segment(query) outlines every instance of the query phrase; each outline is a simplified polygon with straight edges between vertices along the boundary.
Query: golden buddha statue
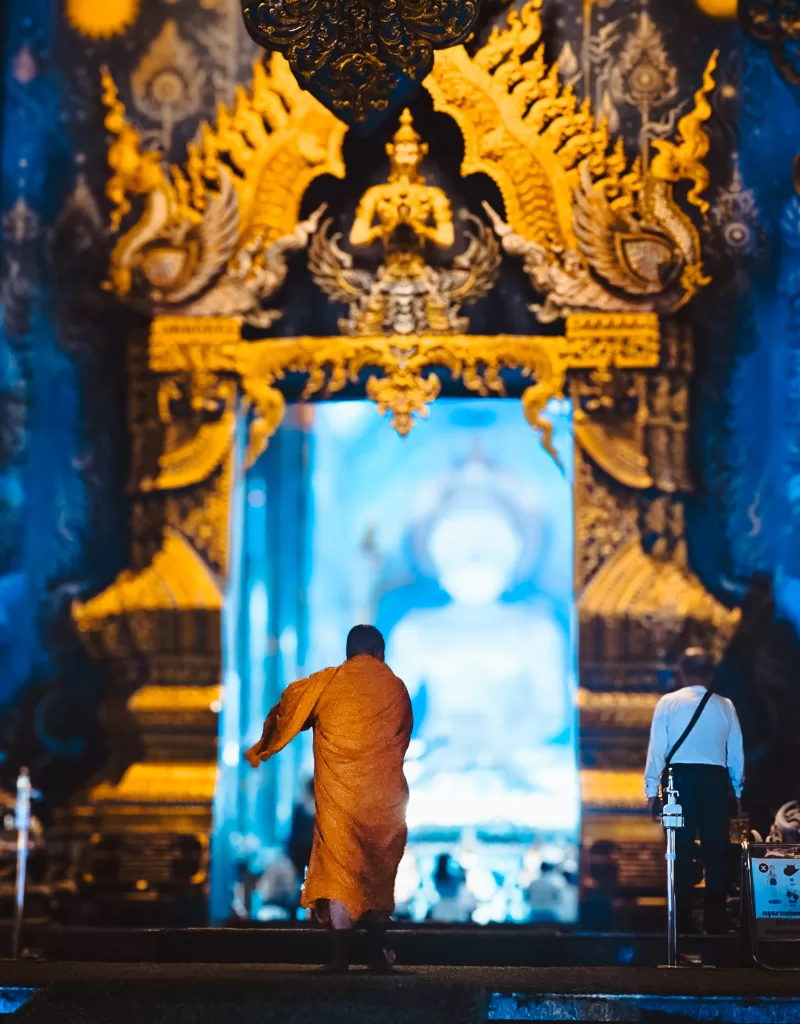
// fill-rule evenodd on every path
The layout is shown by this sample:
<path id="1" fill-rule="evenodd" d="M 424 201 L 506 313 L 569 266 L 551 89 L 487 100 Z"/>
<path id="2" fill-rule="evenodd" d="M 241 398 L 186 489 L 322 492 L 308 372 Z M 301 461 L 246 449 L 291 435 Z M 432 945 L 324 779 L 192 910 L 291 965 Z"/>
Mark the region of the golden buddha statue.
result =
<path id="1" fill-rule="evenodd" d="M 364 247 L 381 238 L 387 253 L 416 249 L 420 253 L 427 239 L 443 249 L 454 245 L 453 219 L 449 200 L 441 189 L 427 184 L 419 168 L 429 149 L 414 128 L 411 112 L 405 108 L 400 117 L 400 126 L 385 150 L 390 160 L 390 174 L 387 182 L 369 188 L 360 201 L 349 238 L 351 245 Z"/>
<path id="2" fill-rule="evenodd" d="M 352 255 L 339 249 L 338 234 L 331 235 L 332 220 L 328 218 L 309 246 L 309 266 L 315 282 L 335 301 L 347 302 L 351 314 L 338 322 L 343 333 L 357 335 L 433 333 L 440 334 L 467 331 L 469 321 L 459 313 L 462 304 L 476 301 L 492 288 L 500 262 L 498 243 L 485 225 L 466 211 L 461 215 L 473 224 L 476 232 L 464 231 L 468 243 L 465 251 L 455 256 L 451 267 L 436 268 L 426 263 L 424 249 L 428 241 L 445 250 L 456 242 L 450 200 L 440 188 L 427 184 L 419 169 L 429 148 L 414 128 L 411 113 L 407 108 L 400 116 L 400 126 L 386 149 L 391 164 L 387 181 L 369 188 L 360 199 L 349 237 L 350 245 L 360 248 L 382 240 L 384 260 L 376 274 L 355 267 Z"/>

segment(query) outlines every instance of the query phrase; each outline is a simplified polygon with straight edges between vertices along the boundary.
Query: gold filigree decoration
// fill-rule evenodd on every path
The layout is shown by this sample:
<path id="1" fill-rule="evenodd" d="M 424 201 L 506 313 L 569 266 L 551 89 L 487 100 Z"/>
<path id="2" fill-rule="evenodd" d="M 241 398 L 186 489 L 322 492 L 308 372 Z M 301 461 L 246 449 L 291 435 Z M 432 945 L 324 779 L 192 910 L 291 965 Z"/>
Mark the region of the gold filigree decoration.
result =
<path id="1" fill-rule="evenodd" d="M 479 10 L 478 0 L 443 0 L 430 8 L 411 0 L 401 0 L 378 7 L 367 0 L 266 0 L 241 0 L 245 24 L 253 39 L 268 50 L 283 53 L 301 85 L 349 123 L 360 123 L 388 109 L 393 92 L 406 92 L 410 83 L 422 80 L 430 71 L 434 49 L 459 44 L 470 34 Z"/>
<path id="2" fill-rule="evenodd" d="M 688 195 L 688 200 L 705 214 L 709 208 L 709 203 L 701 198 L 710 183 L 710 175 L 703 161 L 709 151 L 709 140 L 703 126 L 713 112 L 708 98 L 715 86 L 714 76 L 718 53 L 714 51 L 704 71 L 702 87 L 695 93 L 693 110 L 678 121 L 677 144 L 666 140 L 655 140 L 652 145 L 656 152 L 651 164 L 651 172 L 654 177 L 665 182 L 689 181 L 694 184 Z"/>
<path id="3" fill-rule="evenodd" d="M 578 451 L 576 459 L 575 488 L 575 516 L 576 550 L 579 554 L 575 566 L 576 590 L 580 591 L 611 557 L 634 537 L 638 537 L 639 509 L 629 491 L 617 488 L 612 491 L 609 479 L 601 475 L 592 463 Z"/>
<path id="4" fill-rule="evenodd" d="M 692 340 L 689 332 L 671 320 L 662 325 L 661 356 L 657 374 L 631 371 L 612 373 L 600 367 L 587 373 L 573 375 L 570 383 L 575 439 L 599 467 L 625 487 L 641 490 L 655 489 L 668 494 L 693 490 L 688 465 L 689 378 L 692 371 Z M 603 328 L 589 317 L 569 317 L 568 329 L 587 331 L 591 339 L 602 336 Z M 659 330 L 654 320 L 653 331 Z"/>
<path id="5" fill-rule="evenodd" d="M 644 424 L 647 416 L 646 391 L 647 384 L 644 375 L 621 372 L 612 374 L 607 372 L 573 376 L 570 389 L 573 407 L 573 425 L 575 440 L 600 468 L 626 487 L 639 490 L 651 488 L 654 482 L 649 471 L 649 460 L 644 451 Z"/>
<path id="6" fill-rule="evenodd" d="M 345 126 L 298 86 L 285 62 L 276 54 L 268 66 L 254 64 L 252 89 L 238 88 L 234 110 L 219 107 L 216 130 L 204 124 L 199 145 L 190 145 L 185 167 L 165 167 L 156 153 L 144 149 L 139 132 L 128 123 L 110 73 L 103 71 L 104 101 L 109 110 L 105 125 L 115 138 L 108 152 L 113 174 L 106 191 L 113 204 L 112 226 L 116 231 L 131 209 L 130 195 L 143 196 L 147 201 L 141 218 L 117 243 L 112 254 L 109 287 L 127 302 L 150 314 L 178 314 L 198 317 L 235 317 L 259 327 L 267 327 L 281 314 L 264 306 L 286 277 L 288 254 L 304 247 L 322 215 L 321 209 L 304 222 L 298 223 L 301 200 L 310 183 L 321 173 L 344 177 L 341 149 Z"/>
<path id="7" fill-rule="evenodd" d="M 416 416 L 425 417 L 428 405 L 439 395 L 440 384 L 434 369 L 445 371 L 478 395 L 506 394 L 501 372 L 513 368 L 535 381 L 521 395 L 526 418 L 542 435 L 544 446 L 556 457 L 551 441 L 551 426 L 543 412 L 551 398 L 562 396 L 568 370 L 587 367 L 603 373 L 614 367 L 653 367 L 659 363 L 659 341 L 649 317 L 641 321 L 620 315 L 603 330 L 602 318 L 594 320 L 594 341 L 590 323 L 580 318 L 568 321 L 567 337 L 440 335 L 428 334 L 344 337 L 302 337 L 219 345 L 200 333 L 193 337 L 189 320 L 184 322 L 184 331 L 160 330 L 157 322 L 151 335 L 150 369 L 168 379 L 194 372 L 236 376 L 255 414 L 249 436 L 248 463 L 258 457 L 282 420 L 286 404 L 278 385 L 288 372 L 309 375 L 302 399 L 334 394 L 360 379 L 365 370 L 380 371 L 381 376 L 371 374 L 366 383 L 367 392 L 382 412 L 392 413 L 394 428 L 407 435 Z"/>
<path id="8" fill-rule="evenodd" d="M 662 373 L 649 382 L 646 433 L 646 449 L 655 485 L 658 489 L 667 493 L 692 491 L 688 467 L 688 435 L 689 389 L 687 379 L 681 375 Z"/>
<path id="9" fill-rule="evenodd" d="M 440 188 L 427 184 L 420 168 L 428 147 L 413 127 L 410 111 L 404 110 L 399 128 L 387 148 L 391 168 L 387 182 L 370 187 L 360 200 L 348 241 L 357 248 L 381 241 L 384 261 L 375 274 L 354 267 L 353 257 L 338 246 L 339 234 L 329 237 L 330 221 L 326 221 L 309 246 L 309 267 L 316 283 L 332 300 L 349 303 L 349 316 L 338 321 L 341 332 L 352 335 L 435 333 L 457 333 L 468 329 L 468 319 L 459 315 L 461 305 L 484 297 L 493 286 L 500 263 L 500 250 L 494 236 L 479 219 L 465 213 L 461 215 L 475 227 L 474 233 L 467 231 L 468 243 L 466 250 L 454 258 L 451 268 L 437 269 L 425 262 L 425 245 L 429 242 L 445 250 L 454 244 L 455 236 L 450 201 Z M 384 392 L 381 384 L 375 394 Z"/>
<path id="10" fill-rule="evenodd" d="M 66 16 L 72 27 L 81 34 L 93 39 L 105 39 L 125 33 L 135 22 L 139 13 L 139 0 L 105 0 L 99 3 L 95 0 L 66 0 Z"/>
<path id="11" fill-rule="evenodd" d="M 506 253 L 521 258 L 532 284 L 545 300 L 531 307 L 542 322 L 550 322 L 568 313 L 594 310 L 671 312 L 681 307 L 708 280 L 702 273 L 699 233 L 692 220 L 673 198 L 673 183 L 685 180 L 693 184 L 689 200 L 702 209 L 703 161 L 708 142 L 703 126 L 711 112 L 707 97 L 712 88 L 716 54 L 710 60 L 692 112 L 679 122 L 677 143 L 659 139 L 651 167 L 645 172 L 641 159 L 628 163 L 621 139 L 612 140 L 605 119 L 596 124 L 588 100 L 579 105 L 571 86 L 560 83 L 557 64 L 547 68 L 541 35 L 540 0 L 529 0 L 519 14 L 511 11 L 506 29 L 495 29 L 486 45 L 470 60 L 462 46 L 438 53 L 426 84 L 437 109 L 455 118 L 466 143 L 462 174 L 485 173 L 499 186 L 505 208 L 505 219 L 484 203 Z"/>
<path id="12" fill-rule="evenodd" d="M 169 491 L 186 487 L 206 479 L 221 465 L 232 448 L 236 424 L 236 383 L 231 380 L 221 380 L 200 370 L 188 375 L 184 378 L 191 402 L 203 402 L 201 407 L 194 406 L 195 413 L 207 411 L 214 416 L 210 421 L 201 423 L 186 441 L 171 444 L 169 430 L 164 451 L 159 458 L 159 473 L 154 479 L 144 477 L 139 484 L 141 491 Z M 168 426 L 171 422 L 170 399 L 183 396 L 183 391 L 175 378 L 161 382 L 158 393 L 159 404 L 163 407 L 162 418 Z"/>
<path id="13" fill-rule="evenodd" d="M 189 539 L 196 550 L 202 553 L 220 575 L 226 577 L 228 569 L 228 549 L 229 519 L 232 479 L 234 467 L 233 453 L 231 449 L 211 481 L 199 491 L 169 496 L 166 503 L 166 521 Z"/>

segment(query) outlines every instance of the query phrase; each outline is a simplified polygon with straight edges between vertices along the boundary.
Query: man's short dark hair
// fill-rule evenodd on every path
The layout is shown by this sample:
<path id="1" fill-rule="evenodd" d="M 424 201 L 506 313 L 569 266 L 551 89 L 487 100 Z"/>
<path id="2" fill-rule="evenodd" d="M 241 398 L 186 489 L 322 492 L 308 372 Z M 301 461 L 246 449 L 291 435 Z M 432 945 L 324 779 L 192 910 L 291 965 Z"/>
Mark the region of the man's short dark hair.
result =
<path id="1" fill-rule="evenodd" d="M 678 661 L 678 667 L 686 679 L 704 685 L 709 683 L 714 673 L 715 666 L 713 658 L 709 652 L 701 647 L 689 647 L 680 657 Z"/>
<path id="2" fill-rule="evenodd" d="M 383 661 L 385 654 L 385 643 L 382 634 L 376 627 L 369 625 L 357 625 L 351 629 L 347 637 L 346 652 L 347 659 L 360 655 L 369 655 Z"/>

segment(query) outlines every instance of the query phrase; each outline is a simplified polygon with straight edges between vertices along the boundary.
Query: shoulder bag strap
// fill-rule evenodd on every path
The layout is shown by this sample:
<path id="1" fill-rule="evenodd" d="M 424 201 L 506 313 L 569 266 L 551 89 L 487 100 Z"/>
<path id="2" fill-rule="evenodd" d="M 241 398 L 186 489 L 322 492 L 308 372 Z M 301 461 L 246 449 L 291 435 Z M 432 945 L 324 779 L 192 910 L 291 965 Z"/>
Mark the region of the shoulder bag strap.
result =
<path id="1" fill-rule="evenodd" d="M 674 744 L 667 755 L 665 762 L 665 769 L 670 765 L 674 756 L 693 730 L 699 718 L 710 699 L 712 695 L 712 691 L 708 689 L 697 706 L 691 719 L 683 732 Z"/>

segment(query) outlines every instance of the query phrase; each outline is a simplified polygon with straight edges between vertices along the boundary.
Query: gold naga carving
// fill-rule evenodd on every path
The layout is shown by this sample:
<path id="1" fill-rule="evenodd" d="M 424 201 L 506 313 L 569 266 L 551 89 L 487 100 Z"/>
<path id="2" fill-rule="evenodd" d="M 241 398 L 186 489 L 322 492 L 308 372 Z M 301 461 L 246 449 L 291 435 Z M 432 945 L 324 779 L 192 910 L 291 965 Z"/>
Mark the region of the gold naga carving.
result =
<path id="1" fill-rule="evenodd" d="M 483 204 L 506 253 L 522 259 L 529 280 L 544 300 L 531 306 L 539 321 L 552 322 L 571 312 L 598 311 L 672 313 L 686 303 L 709 279 L 702 272 L 700 236 L 692 217 L 675 201 L 672 188 L 678 181 L 689 184 L 688 201 L 703 216 L 709 205 L 701 196 L 710 181 L 703 160 L 710 144 L 703 126 L 711 114 L 708 96 L 714 86 L 715 52 L 709 61 L 692 110 L 679 120 L 675 141 L 660 139 L 650 143 L 656 154 L 648 161 L 627 159 L 621 137 L 614 144 L 604 117 L 597 123 L 589 101 L 579 102 L 571 86 L 560 83 L 558 64 L 546 66 L 540 13 L 543 0 L 531 0 L 518 12 L 511 10 L 507 27 L 494 33 L 472 59 L 461 46 L 436 54 L 433 71 L 425 83 L 436 109 L 455 118 L 465 140 L 462 174 L 485 173 L 498 185 L 506 216 Z"/>
<path id="2" fill-rule="evenodd" d="M 299 222 L 300 202 L 310 183 L 321 174 L 345 175 L 340 152 L 346 126 L 298 86 L 283 58 L 275 54 L 268 67 L 255 63 L 251 89 L 238 88 L 233 111 L 220 104 L 215 130 L 205 123 L 199 143 L 189 145 L 185 166 L 166 167 L 157 152 L 143 148 L 139 131 L 129 123 L 110 72 L 103 70 L 104 102 L 108 111 L 104 124 L 113 137 L 108 156 L 113 173 L 106 190 L 113 205 L 111 227 L 116 232 L 132 208 L 131 196 L 145 197 L 145 208 L 137 223 L 120 238 L 112 253 L 108 286 L 123 300 L 151 315 L 222 316 L 239 318 L 257 327 L 268 327 L 281 313 L 264 307 L 285 278 L 289 253 L 304 248 L 323 211 Z"/>
<path id="3" fill-rule="evenodd" d="M 427 183 L 420 169 L 428 147 L 414 128 L 410 112 L 406 108 L 401 115 L 399 128 L 386 148 L 391 167 L 387 182 L 370 187 L 360 200 L 348 241 L 355 249 L 380 241 L 385 259 L 375 274 L 354 267 L 353 257 L 338 246 L 339 235 L 329 237 L 330 221 L 326 221 L 309 246 L 309 268 L 315 282 L 332 300 L 349 303 L 349 316 L 338 321 L 343 334 L 362 335 L 433 333 L 451 334 L 468 330 L 468 320 L 460 315 L 460 305 L 483 298 L 493 287 L 500 264 L 500 249 L 494 236 L 478 218 L 463 214 L 474 226 L 465 251 L 455 257 L 451 268 L 435 269 L 425 259 L 426 242 L 443 249 L 453 247 L 455 236 L 450 202 L 443 190 Z"/>

